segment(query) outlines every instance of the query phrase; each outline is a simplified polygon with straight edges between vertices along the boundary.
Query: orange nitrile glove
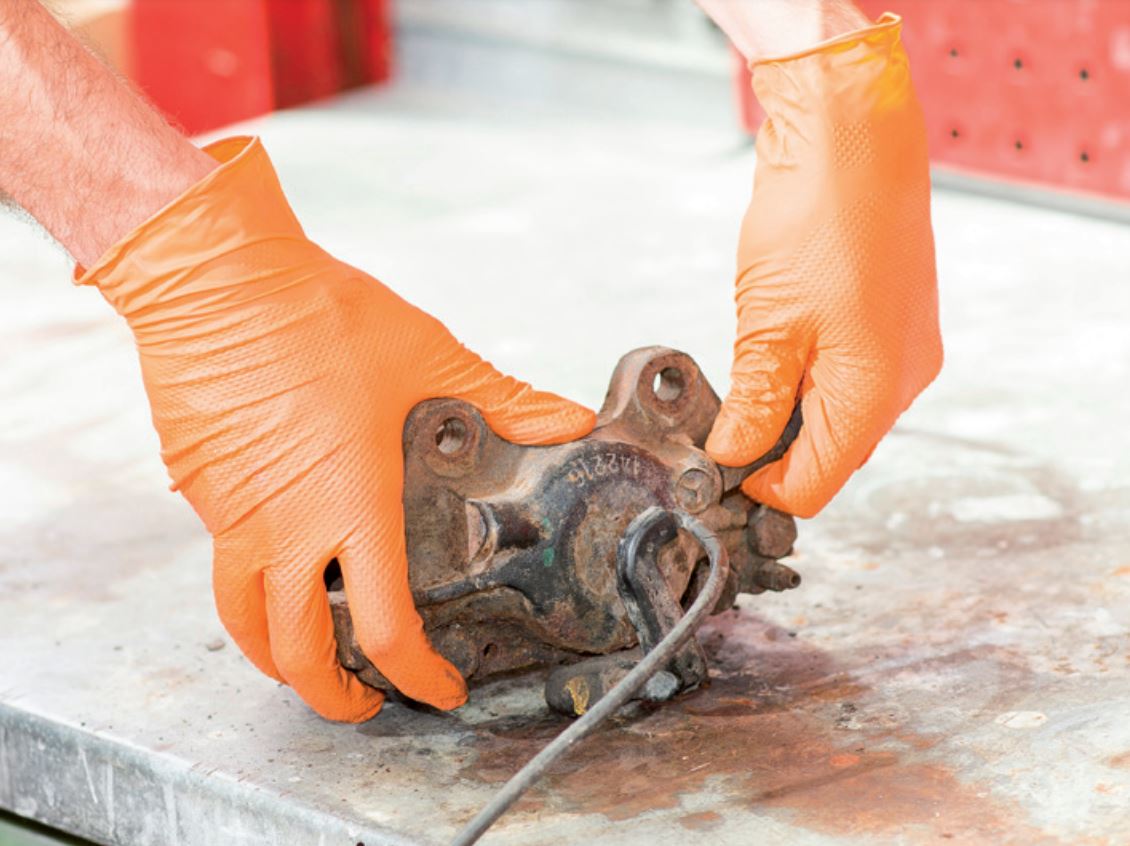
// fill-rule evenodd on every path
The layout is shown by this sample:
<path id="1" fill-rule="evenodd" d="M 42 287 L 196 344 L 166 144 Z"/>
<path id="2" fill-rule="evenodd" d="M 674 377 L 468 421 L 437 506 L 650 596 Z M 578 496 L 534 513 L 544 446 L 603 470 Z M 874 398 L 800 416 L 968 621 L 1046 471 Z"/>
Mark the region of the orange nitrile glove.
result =
<path id="1" fill-rule="evenodd" d="M 208 148 L 224 164 L 113 248 L 79 281 L 96 284 L 134 330 L 154 421 L 170 475 L 214 535 L 214 590 L 220 616 L 234 639 L 257 668 L 290 685 L 320 714 L 336 720 L 361 721 L 377 713 L 384 697 L 339 666 L 322 571 L 334 556 L 340 561 L 357 640 L 377 668 L 404 694 L 441 708 L 453 708 L 466 701 L 465 681 L 428 643 L 409 590 L 402 505 L 402 431 L 407 414 L 420 400 L 457 396 L 475 405 L 500 436 L 522 444 L 553 444 L 584 436 L 595 425 L 592 411 L 504 376 L 458 343 L 441 324 L 365 274 L 336 260 L 306 238 L 282 193 L 268 157 L 257 140 L 231 139 Z"/>
<path id="2" fill-rule="evenodd" d="M 751 498 L 797 516 L 812 516 L 831 500 L 911 402 L 936 376 L 942 363 L 925 131 L 895 16 L 885 15 L 872 27 L 831 40 L 805 53 L 752 64 L 754 90 L 768 116 L 757 137 L 757 164 L 753 196 L 741 228 L 736 285 L 738 325 L 731 389 L 707 443 L 707 451 L 721 464 L 738 466 L 751 462 L 770 449 L 782 433 L 799 395 L 804 419 L 798 438 L 782 459 L 749 477 L 742 488 Z"/>

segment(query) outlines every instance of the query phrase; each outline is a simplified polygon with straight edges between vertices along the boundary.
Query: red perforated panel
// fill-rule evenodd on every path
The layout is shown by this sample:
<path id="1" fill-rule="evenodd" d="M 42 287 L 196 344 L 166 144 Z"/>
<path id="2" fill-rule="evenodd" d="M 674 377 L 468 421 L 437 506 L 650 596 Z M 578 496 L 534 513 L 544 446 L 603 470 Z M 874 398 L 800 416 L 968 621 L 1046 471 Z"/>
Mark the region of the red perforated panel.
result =
<path id="1" fill-rule="evenodd" d="M 872 18 L 889 9 L 904 18 L 903 36 L 927 119 L 932 160 L 994 178 L 1004 178 L 1120 199 L 1130 199 L 1130 0 L 861 0 L 861 4 Z"/>

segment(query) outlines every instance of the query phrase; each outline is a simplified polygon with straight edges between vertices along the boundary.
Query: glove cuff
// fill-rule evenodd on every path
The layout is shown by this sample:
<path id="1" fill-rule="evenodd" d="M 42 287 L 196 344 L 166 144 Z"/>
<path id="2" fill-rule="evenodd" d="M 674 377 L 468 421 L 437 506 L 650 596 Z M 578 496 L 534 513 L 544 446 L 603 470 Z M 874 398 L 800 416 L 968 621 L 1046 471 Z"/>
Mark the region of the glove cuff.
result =
<path id="1" fill-rule="evenodd" d="M 768 116 L 757 135 L 757 185 L 762 190 L 779 180 L 789 184 L 777 187 L 782 197 L 793 197 L 796 209 L 823 207 L 821 197 L 833 188 L 846 198 L 873 194 L 878 187 L 917 185 L 928 179 L 928 154 L 924 119 L 912 83 L 908 59 L 900 41 L 901 19 L 887 12 L 872 26 L 841 36 L 802 52 L 752 64 L 754 89 Z M 794 177 L 799 172 L 807 175 L 799 183 Z"/>
<path id="2" fill-rule="evenodd" d="M 274 266 L 290 268 L 309 260 L 312 247 L 285 198 L 274 169 L 259 139 L 235 136 L 209 145 L 204 149 L 222 164 L 105 252 L 92 268 L 75 267 L 75 285 L 96 285 L 115 310 L 127 318 L 135 332 L 176 317 L 196 316 L 262 293 L 262 285 L 254 284 L 255 293 L 241 289 L 247 277 L 232 278 L 231 267 L 252 266 L 232 254 L 268 250 Z M 256 276 L 254 282 L 270 285 L 270 280 Z"/>
<path id="3" fill-rule="evenodd" d="M 783 56 L 750 62 L 754 92 L 777 129 L 804 128 L 821 119 L 828 124 L 840 124 L 863 120 L 875 120 L 883 111 L 897 110 L 914 99 L 907 57 L 901 43 L 901 17 L 885 12 L 874 25 L 833 38 L 804 51 Z"/>
<path id="4" fill-rule="evenodd" d="M 821 42 L 809 48 L 780 56 L 754 59 L 749 62 L 750 69 L 755 70 L 758 66 L 789 62 L 821 54 L 828 55 L 840 55 L 850 52 L 861 44 L 873 47 L 898 43 L 901 30 L 902 19 L 899 15 L 886 11 L 872 25 L 839 35 Z"/>

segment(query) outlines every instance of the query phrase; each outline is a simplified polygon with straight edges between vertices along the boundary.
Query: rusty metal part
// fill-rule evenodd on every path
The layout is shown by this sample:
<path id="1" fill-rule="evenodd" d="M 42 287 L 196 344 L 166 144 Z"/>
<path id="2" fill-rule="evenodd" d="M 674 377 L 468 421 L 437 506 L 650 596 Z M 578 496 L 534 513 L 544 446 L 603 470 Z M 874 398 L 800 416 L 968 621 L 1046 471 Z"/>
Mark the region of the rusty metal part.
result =
<path id="1" fill-rule="evenodd" d="M 677 624 L 684 614 L 678 596 L 672 593 L 670 586 L 659 566 L 659 550 L 677 538 L 678 524 L 672 515 L 665 520 L 655 519 L 632 532 L 635 522 L 618 545 L 617 572 L 620 596 L 638 635 L 641 650 L 646 654 L 651 652 Z M 665 669 L 678 680 L 680 689 L 693 689 L 706 680 L 707 674 L 706 656 L 698 642 L 691 637 L 672 658 Z M 723 584 L 728 574 L 728 554 L 723 569 Z"/>
<path id="2" fill-rule="evenodd" d="M 772 591 L 783 591 L 798 587 L 801 581 L 800 575 L 789 567 L 778 562 L 769 562 L 758 570 L 755 576 L 758 585 Z"/>
<path id="3" fill-rule="evenodd" d="M 644 654 L 643 658 L 594 705 L 585 709 L 579 719 L 564 730 L 508 780 L 492 799 L 455 837 L 450 846 L 470 846 L 559 759 L 648 684 L 670 674 L 661 668 L 675 666 L 688 645 L 695 644 L 694 633 L 718 601 L 729 573 L 728 554 L 713 532 L 700 521 L 685 512 L 652 507 L 641 514 L 629 525 L 619 549 L 618 569 L 621 573 L 646 572 L 655 568 L 656 545 L 675 534 L 677 527 L 690 534 L 706 555 L 707 578 L 702 591 L 686 611 L 669 626 L 662 624 L 664 631 L 662 638 Z M 637 591 L 628 581 L 623 587 L 630 596 Z"/>
<path id="4" fill-rule="evenodd" d="M 749 540 L 754 552 L 767 558 L 781 558 L 790 554 L 797 535 L 796 522 L 787 515 L 765 506 L 761 506 L 753 512 L 749 522 Z"/>
<path id="5" fill-rule="evenodd" d="M 558 667 L 549 673 L 544 688 L 546 703 L 556 712 L 572 716 L 582 715 L 620 682 L 640 660 L 640 653 L 637 648 L 607 655 L 593 657 Z M 668 701 L 684 688 L 682 680 L 669 670 L 659 670 L 641 689 L 639 698 L 653 702 Z"/>
<path id="6" fill-rule="evenodd" d="M 638 635 L 642 653 L 650 655 L 683 618 L 683 609 L 660 568 L 658 553 L 678 536 L 679 520 L 693 520 L 684 510 L 671 514 L 650 508 L 630 525 L 618 548 L 617 572 L 620 595 Z M 552 672 L 545 683 L 546 702 L 557 712 L 576 716 L 582 715 L 626 676 L 636 662 L 637 650 L 584 660 Z M 649 679 L 641 691 L 641 698 L 653 701 L 665 701 L 679 692 L 695 688 L 707 679 L 706 655 L 696 640 L 691 638 L 671 654 L 666 666 Z M 706 572 L 719 583 L 714 602 L 720 596 L 729 574 L 729 556 L 722 550 L 722 562 Z"/>
<path id="7" fill-rule="evenodd" d="M 497 437 L 471 405 L 454 399 L 429 400 L 414 408 L 407 421 L 404 434 L 405 477 L 404 500 L 409 578 L 414 598 L 432 643 L 469 680 L 536 665 L 557 665 L 635 648 L 641 637 L 618 587 L 617 548 L 631 520 L 650 507 L 686 510 L 712 531 L 730 555 L 730 573 L 713 611 L 729 609 L 737 593 L 790 586 L 773 567 L 795 538 L 792 518 L 757 505 L 737 490 L 746 473 L 781 454 L 800 422 L 795 416 L 782 442 L 769 456 L 745 468 L 720 468 L 702 449 L 721 402 L 691 357 L 660 346 L 631 351 L 618 362 L 594 433 L 578 441 L 551 447 L 521 447 Z M 699 545 L 681 528 L 656 549 L 656 569 L 676 607 L 687 608 L 701 590 L 709 573 Z M 371 685 L 389 690 L 391 686 L 368 661 L 354 639 L 344 591 L 331 585 L 330 596 L 341 662 Z"/>

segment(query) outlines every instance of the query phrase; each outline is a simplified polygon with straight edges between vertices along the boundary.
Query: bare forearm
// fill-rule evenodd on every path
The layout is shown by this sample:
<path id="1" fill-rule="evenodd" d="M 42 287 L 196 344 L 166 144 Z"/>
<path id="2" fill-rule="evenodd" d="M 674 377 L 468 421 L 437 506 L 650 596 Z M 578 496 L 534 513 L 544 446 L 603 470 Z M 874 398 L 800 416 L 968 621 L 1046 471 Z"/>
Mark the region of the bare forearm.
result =
<path id="1" fill-rule="evenodd" d="M 813 47 L 823 41 L 868 26 L 870 20 L 849 0 L 696 0 L 727 35 L 747 60 L 754 61 L 791 54 Z"/>
<path id="2" fill-rule="evenodd" d="M 172 128 L 75 39 L 35 0 L 3 0 L 0 4 L 0 191 L 31 214 L 82 264 L 93 264 L 107 248 L 214 168 L 215 162 Z"/>

